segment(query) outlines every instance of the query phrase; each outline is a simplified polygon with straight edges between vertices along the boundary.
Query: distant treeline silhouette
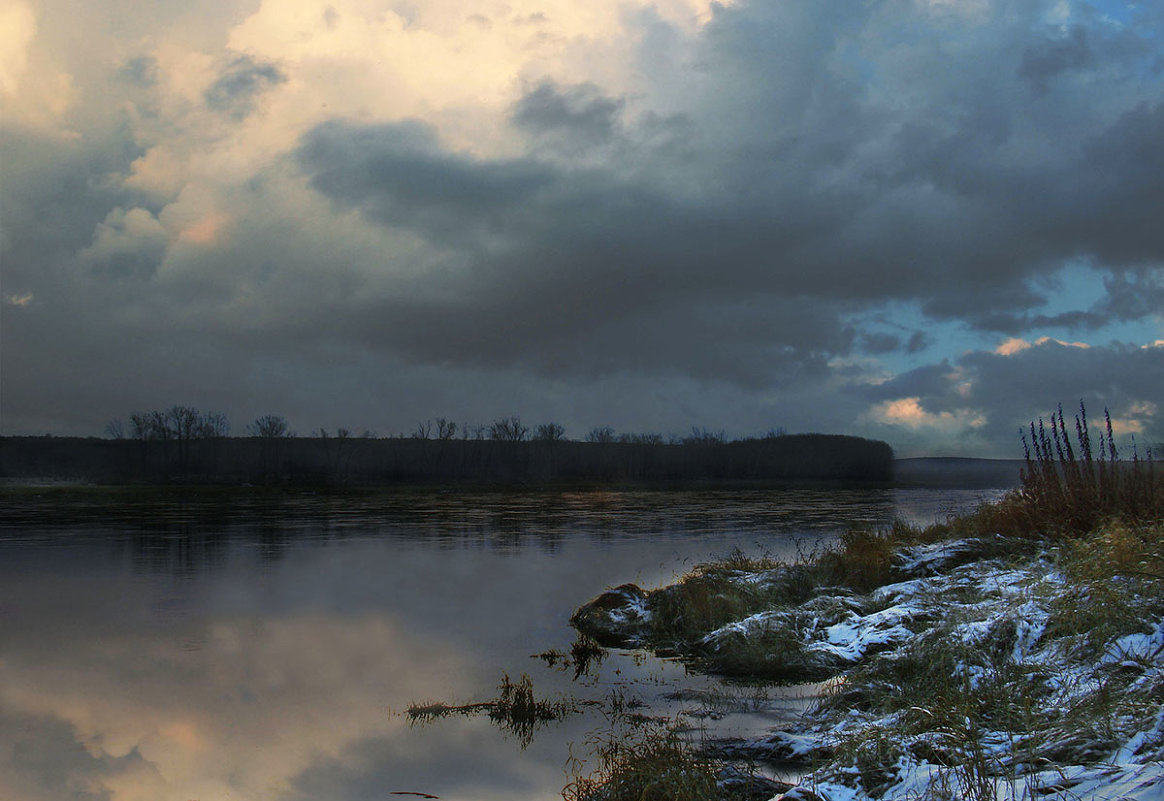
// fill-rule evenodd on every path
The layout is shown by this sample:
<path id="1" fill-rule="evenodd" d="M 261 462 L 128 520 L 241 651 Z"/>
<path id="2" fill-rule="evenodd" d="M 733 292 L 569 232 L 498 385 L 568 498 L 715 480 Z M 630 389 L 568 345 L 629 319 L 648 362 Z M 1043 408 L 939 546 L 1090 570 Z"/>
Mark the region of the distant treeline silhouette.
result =
<path id="1" fill-rule="evenodd" d="M 347 429 L 317 430 L 309 436 L 295 436 L 282 416 L 265 415 L 247 426 L 247 436 L 232 437 L 226 416 L 178 406 L 166 410 L 130 415 L 128 426 L 115 420 L 107 428 L 108 438 L 40 437 L 8 437 L 0 440 L 0 476 L 7 478 L 56 478 L 108 483 L 201 483 L 404 484 L 613 483 L 748 482 L 887 482 L 893 479 L 893 453 L 887 443 L 849 436 L 818 434 L 788 434 L 776 429 L 763 436 L 731 441 L 722 434 L 697 428 L 688 435 L 618 434 L 608 427 L 591 429 L 584 441 L 566 440 L 563 426 L 550 422 L 529 427 L 514 415 L 486 425 L 458 425 L 442 417 L 418 425 L 412 434 L 378 438 L 369 431 L 357 436 Z"/>

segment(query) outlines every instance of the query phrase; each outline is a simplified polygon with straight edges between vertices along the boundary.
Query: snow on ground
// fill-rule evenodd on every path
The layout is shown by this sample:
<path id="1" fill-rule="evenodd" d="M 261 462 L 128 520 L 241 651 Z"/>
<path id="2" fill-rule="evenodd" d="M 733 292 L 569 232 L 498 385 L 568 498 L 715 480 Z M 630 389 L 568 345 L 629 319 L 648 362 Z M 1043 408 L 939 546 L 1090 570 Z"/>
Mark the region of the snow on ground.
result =
<path id="1" fill-rule="evenodd" d="M 741 745 L 738 753 L 816 768 L 786 798 L 807 801 L 903 801 L 972 799 L 976 801 L 1164 801 L 1164 601 L 1156 584 L 1121 579 L 1091 586 L 1058 573 L 1050 554 L 1018 556 L 1001 538 L 977 538 L 902 549 L 893 562 L 894 581 L 862 597 L 837 588 L 824 588 L 803 604 L 763 609 L 730 622 L 687 644 L 692 653 L 774 656 L 790 680 L 799 672 L 834 676 L 831 692 L 787 730 L 766 732 Z M 598 598 L 575 616 L 592 622 L 594 632 L 630 643 L 650 643 L 650 594 L 628 584 Z M 729 571 L 727 581 L 743 588 L 774 587 L 795 577 L 790 569 Z"/>
<path id="2" fill-rule="evenodd" d="M 806 777 L 788 799 L 812 798 L 808 790 L 824 801 L 905 801 L 973 798 L 992 801 L 1116 801 L 1164 801 L 1164 620 L 1144 621 L 1144 630 L 1117 637 L 1089 656 L 1080 639 L 1051 637 L 1047 630 L 1066 583 L 1046 558 L 1033 558 L 1019 566 L 991 560 L 965 563 L 941 573 L 930 572 L 969 550 L 956 543 L 913 549 L 898 561 L 902 573 L 917 576 L 879 589 L 864 600 L 874 611 L 848 613 L 842 620 L 799 630 L 808 651 L 824 651 L 843 664 L 866 665 L 904 659 L 921 645 L 935 644 L 966 656 L 953 664 L 950 683 L 963 682 L 971 695 L 998 691 L 1004 676 L 1029 676 L 1042 683 L 1034 696 L 1042 708 L 1030 710 L 1031 726 L 993 727 L 991 719 L 972 720 L 973 703 L 963 721 L 936 721 L 931 732 L 903 725 L 908 716 L 923 720 L 931 711 L 900 698 L 893 713 L 823 704 L 789 731 L 769 733 L 753 741 L 751 751 L 783 759 L 832 754 L 831 762 Z M 894 757 L 873 769 L 859 746 L 847 759 L 834 750 L 864 739 Z M 780 613 L 767 612 L 726 627 L 738 635 L 777 623 Z M 852 691 L 852 682 L 840 681 L 840 692 Z M 1014 703 L 1031 702 L 1015 690 Z"/>

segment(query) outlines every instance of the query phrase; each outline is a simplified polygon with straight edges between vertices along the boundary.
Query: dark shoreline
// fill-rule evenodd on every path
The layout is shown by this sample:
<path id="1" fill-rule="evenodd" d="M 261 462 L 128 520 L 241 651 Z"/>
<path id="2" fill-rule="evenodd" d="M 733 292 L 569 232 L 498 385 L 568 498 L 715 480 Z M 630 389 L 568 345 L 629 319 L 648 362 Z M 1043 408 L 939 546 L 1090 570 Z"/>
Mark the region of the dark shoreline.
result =
<path id="1" fill-rule="evenodd" d="M 888 443 L 843 435 L 796 434 L 731 441 L 713 438 L 673 442 L 455 439 L 334 437 L 228 437 L 197 439 L 111 439 L 54 437 L 0 437 L 0 480 L 70 480 L 84 483 L 122 485 L 217 485 L 372 486 L 376 487 L 413 486 L 662 486 L 807 483 L 892 482 L 894 457 Z"/>

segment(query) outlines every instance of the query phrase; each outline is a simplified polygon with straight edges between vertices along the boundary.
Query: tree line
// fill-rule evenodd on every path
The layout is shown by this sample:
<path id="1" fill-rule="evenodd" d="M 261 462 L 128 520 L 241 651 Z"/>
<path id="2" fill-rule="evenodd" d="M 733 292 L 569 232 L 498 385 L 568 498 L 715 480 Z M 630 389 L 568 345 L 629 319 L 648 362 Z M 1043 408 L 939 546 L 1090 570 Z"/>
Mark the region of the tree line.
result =
<path id="1" fill-rule="evenodd" d="M 127 424 L 119 419 L 111 420 L 105 427 L 106 436 L 114 440 L 165 441 L 189 442 L 193 440 L 223 438 L 231 435 L 231 424 L 224 413 L 200 410 L 193 407 L 176 405 L 167 409 L 130 413 Z M 550 422 L 529 426 L 515 415 L 499 418 L 488 424 L 458 424 L 448 418 L 440 417 L 419 422 L 410 434 L 396 434 L 395 438 L 450 440 L 488 440 L 506 442 L 548 442 L 569 441 L 561 424 Z M 618 432 L 608 425 L 590 428 L 582 440 L 589 443 L 656 444 L 722 444 L 729 441 L 724 432 L 695 427 L 686 435 L 652 432 L 636 433 Z M 246 436 L 264 438 L 297 437 L 284 416 L 266 413 L 246 426 Z M 355 436 L 350 428 L 339 427 L 332 433 L 321 427 L 312 431 L 309 437 L 346 439 Z M 784 428 L 773 428 L 760 438 L 786 436 Z M 377 438 L 373 431 L 365 430 L 359 438 Z"/>
<path id="2" fill-rule="evenodd" d="M 417 424 L 411 432 L 381 438 L 371 431 L 317 428 L 305 437 L 296 434 L 282 415 L 264 414 L 245 426 L 245 436 L 232 436 L 229 420 L 221 413 L 176 405 L 167 409 L 132 413 L 127 422 L 110 421 L 104 438 L 6 438 L 0 456 L 0 476 L 62 475 L 104 482 L 222 482 L 325 484 L 462 483 L 635 483 L 791 481 L 891 481 L 893 453 L 886 443 L 839 435 L 791 434 L 776 428 L 761 436 L 730 440 L 723 432 L 694 427 L 688 434 L 620 433 L 608 426 L 592 427 L 581 440 L 567 438 L 564 426 L 553 421 L 529 426 L 516 415 L 498 418 L 487 424 L 458 424 L 443 416 Z"/>

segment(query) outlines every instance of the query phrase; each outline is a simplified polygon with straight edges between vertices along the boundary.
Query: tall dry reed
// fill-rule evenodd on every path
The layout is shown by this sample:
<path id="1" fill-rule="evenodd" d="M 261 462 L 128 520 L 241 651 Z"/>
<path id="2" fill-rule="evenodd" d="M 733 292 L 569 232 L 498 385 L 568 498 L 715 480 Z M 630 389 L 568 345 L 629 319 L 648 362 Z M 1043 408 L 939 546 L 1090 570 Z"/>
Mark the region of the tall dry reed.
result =
<path id="1" fill-rule="evenodd" d="M 1071 536 L 1090 532 L 1106 520 L 1119 519 L 1130 524 L 1152 523 L 1164 518 L 1164 473 L 1158 474 L 1151 449 L 1142 458 L 1133 441 L 1131 458 L 1121 458 L 1115 439 L 1110 414 L 1105 408 L 1103 428 L 1094 440 L 1083 401 L 1074 420 L 1074 446 L 1061 405 L 1047 422 L 1041 418 L 1022 434 L 1025 460 L 1021 485 L 1009 510 L 1024 517 L 1023 523 L 1031 533 Z"/>

